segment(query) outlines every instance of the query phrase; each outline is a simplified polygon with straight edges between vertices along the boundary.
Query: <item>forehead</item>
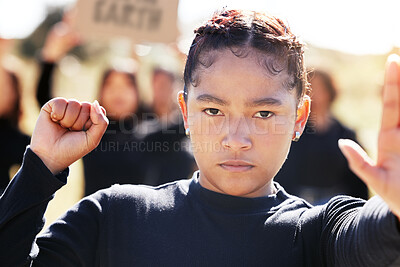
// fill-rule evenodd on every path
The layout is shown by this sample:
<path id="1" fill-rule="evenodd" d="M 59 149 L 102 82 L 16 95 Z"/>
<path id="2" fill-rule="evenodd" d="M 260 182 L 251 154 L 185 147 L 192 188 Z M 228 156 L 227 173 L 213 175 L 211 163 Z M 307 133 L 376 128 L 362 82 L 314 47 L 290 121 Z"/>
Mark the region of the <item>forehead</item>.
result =
<path id="1" fill-rule="evenodd" d="M 118 72 L 112 71 L 109 76 L 106 78 L 105 83 L 106 85 L 113 84 L 122 84 L 131 83 L 130 79 L 127 74 L 119 72 Z"/>
<path id="2" fill-rule="evenodd" d="M 264 66 L 260 63 L 264 60 L 268 60 L 268 58 L 261 59 L 260 56 L 268 57 L 268 55 L 257 53 L 250 53 L 245 56 L 237 57 L 230 49 L 225 49 L 221 51 L 213 52 L 209 55 L 211 64 L 200 66 L 197 71 L 196 78 L 197 82 L 191 93 L 195 95 L 206 92 L 216 94 L 225 98 L 239 98 L 244 99 L 276 95 L 289 96 L 295 98 L 295 90 L 289 88 L 290 81 L 291 77 L 288 75 L 286 70 L 273 74 Z"/>

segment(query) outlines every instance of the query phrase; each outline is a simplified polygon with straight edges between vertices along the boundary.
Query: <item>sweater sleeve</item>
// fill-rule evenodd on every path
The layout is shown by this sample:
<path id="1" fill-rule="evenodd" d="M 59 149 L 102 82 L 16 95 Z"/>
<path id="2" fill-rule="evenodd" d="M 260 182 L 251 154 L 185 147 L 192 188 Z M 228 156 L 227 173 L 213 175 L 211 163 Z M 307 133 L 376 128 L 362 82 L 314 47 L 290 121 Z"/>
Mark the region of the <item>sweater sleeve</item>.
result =
<path id="1" fill-rule="evenodd" d="M 11 181 L 0 199 L 0 261 L 3 266 L 22 266 L 28 262 L 28 257 L 37 234 L 42 228 L 44 224 L 43 215 L 46 209 L 48 203 L 52 198 L 54 193 L 65 184 L 68 173 L 68 169 L 55 176 L 50 172 L 37 155 L 28 148 L 25 153 L 21 169 Z"/>
<path id="2" fill-rule="evenodd" d="M 48 62 L 40 62 L 41 68 L 41 72 L 37 86 L 36 96 L 37 100 L 41 107 L 45 104 L 51 99 L 52 87 L 53 76 L 55 65 L 54 63 Z"/>
<path id="3" fill-rule="evenodd" d="M 385 202 L 377 195 L 366 202 L 362 200 L 341 196 L 332 199 L 326 206 L 323 219 L 322 242 L 322 254 L 328 266 L 388 266 L 394 263 L 400 256 L 400 232 L 398 220 L 389 209 Z"/>
<path id="4" fill-rule="evenodd" d="M 39 231 L 43 228 L 44 221 L 43 216 L 48 203 L 59 188 L 65 184 L 68 170 L 54 176 L 37 156 L 28 148 L 25 154 L 24 161 L 21 169 L 3 195 L 0 200 L 0 258 L 1 266 L 96 266 L 97 253 L 96 255 L 99 233 L 99 224 L 102 212 L 101 199 L 104 194 L 100 193 L 83 199 L 53 224 L 42 234 L 37 236 Z"/>

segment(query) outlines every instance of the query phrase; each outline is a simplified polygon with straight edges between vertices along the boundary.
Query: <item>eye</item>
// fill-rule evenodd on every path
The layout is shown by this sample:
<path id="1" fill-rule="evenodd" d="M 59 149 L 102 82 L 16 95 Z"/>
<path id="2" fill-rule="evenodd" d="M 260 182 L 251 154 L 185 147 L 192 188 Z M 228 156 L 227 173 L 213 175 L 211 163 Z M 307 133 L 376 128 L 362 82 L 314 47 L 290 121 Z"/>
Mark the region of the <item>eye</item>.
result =
<path id="1" fill-rule="evenodd" d="M 274 116 L 274 113 L 269 111 L 261 111 L 257 112 L 254 116 L 254 117 L 259 118 L 268 118 L 272 116 L 273 114 Z"/>
<path id="2" fill-rule="evenodd" d="M 211 108 L 207 108 L 202 111 L 204 112 L 208 115 L 213 116 L 218 116 L 223 115 L 221 111 L 219 109 Z"/>

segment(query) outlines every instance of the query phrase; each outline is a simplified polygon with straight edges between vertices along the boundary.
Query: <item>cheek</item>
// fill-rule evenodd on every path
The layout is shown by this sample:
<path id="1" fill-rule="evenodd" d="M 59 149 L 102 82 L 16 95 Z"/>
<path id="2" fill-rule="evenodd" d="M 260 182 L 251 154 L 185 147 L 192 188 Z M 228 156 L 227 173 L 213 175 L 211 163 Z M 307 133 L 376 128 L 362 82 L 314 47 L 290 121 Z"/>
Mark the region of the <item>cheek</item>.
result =
<path id="1" fill-rule="evenodd" d="M 137 105 L 138 99 L 137 94 L 134 90 L 130 89 L 129 90 L 128 89 L 124 95 L 124 98 L 129 106 L 136 107 Z"/>
<path id="2" fill-rule="evenodd" d="M 190 131 L 190 136 L 192 147 L 193 152 L 196 158 L 201 160 L 206 154 L 205 163 L 209 162 L 210 157 L 213 153 L 221 151 L 221 139 L 220 137 L 223 130 L 221 126 L 223 120 L 211 120 L 207 118 L 200 112 L 195 114 L 189 112 L 188 124 Z"/>
<path id="3" fill-rule="evenodd" d="M 108 88 L 104 88 L 101 93 L 101 95 L 102 105 L 106 105 L 111 101 L 112 97 L 112 90 L 111 90 Z"/>
<path id="4" fill-rule="evenodd" d="M 291 143 L 292 136 L 287 134 L 268 134 L 266 135 L 259 135 L 254 137 L 253 140 L 254 156 L 254 160 L 259 161 L 259 166 L 264 169 L 264 172 L 267 172 L 269 176 L 273 177 L 281 167 L 286 159 L 288 154 Z"/>

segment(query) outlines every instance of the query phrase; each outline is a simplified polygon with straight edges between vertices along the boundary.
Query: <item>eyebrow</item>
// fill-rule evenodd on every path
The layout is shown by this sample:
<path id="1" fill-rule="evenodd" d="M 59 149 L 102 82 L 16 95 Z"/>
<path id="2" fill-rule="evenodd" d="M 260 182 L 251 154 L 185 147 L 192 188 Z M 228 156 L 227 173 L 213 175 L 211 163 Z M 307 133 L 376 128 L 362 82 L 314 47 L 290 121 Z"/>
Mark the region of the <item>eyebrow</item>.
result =
<path id="1" fill-rule="evenodd" d="M 197 101 L 206 102 L 211 102 L 222 106 L 226 106 L 230 103 L 217 97 L 213 96 L 209 94 L 201 94 L 203 95 L 199 95 L 196 99 Z"/>
<path id="2" fill-rule="evenodd" d="M 282 102 L 278 99 L 269 97 L 265 97 L 267 98 L 258 99 L 248 102 L 246 105 L 250 107 L 271 106 L 281 106 L 282 104 Z"/>

